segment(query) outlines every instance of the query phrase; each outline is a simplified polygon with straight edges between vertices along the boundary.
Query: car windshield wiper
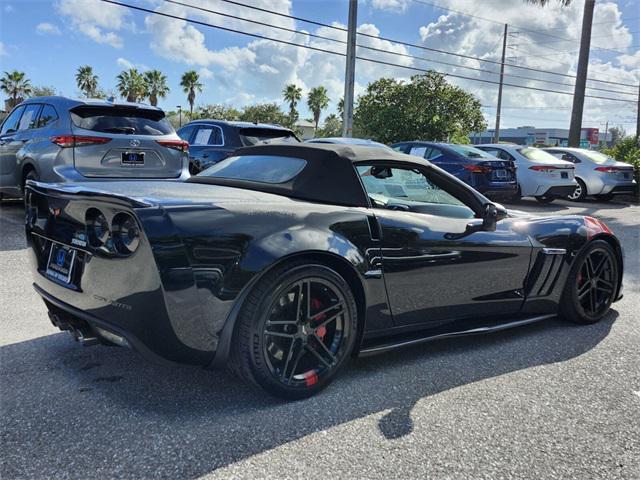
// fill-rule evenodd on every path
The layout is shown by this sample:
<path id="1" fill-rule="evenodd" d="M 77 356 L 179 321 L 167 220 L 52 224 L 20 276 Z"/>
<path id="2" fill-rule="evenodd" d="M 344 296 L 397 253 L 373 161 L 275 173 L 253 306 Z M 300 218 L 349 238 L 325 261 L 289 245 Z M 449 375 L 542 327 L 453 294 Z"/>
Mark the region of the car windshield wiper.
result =
<path id="1" fill-rule="evenodd" d="M 137 130 L 133 127 L 111 127 L 103 129 L 104 132 L 120 133 L 129 134 L 134 134 Z"/>

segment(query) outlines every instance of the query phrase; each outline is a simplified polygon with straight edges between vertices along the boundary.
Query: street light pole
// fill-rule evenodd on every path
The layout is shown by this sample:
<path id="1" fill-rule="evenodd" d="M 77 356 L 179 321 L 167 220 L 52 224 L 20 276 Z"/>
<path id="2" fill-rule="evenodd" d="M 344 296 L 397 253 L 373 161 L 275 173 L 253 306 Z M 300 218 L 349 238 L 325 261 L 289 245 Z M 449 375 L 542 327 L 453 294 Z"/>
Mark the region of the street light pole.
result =
<path id="1" fill-rule="evenodd" d="M 345 72 L 344 100 L 343 117 L 343 122 L 342 135 L 345 137 L 352 137 L 353 119 L 354 87 L 355 77 L 356 43 L 357 15 L 357 0 L 349 0 L 348 32 L 347 37 L 346 67 Z"/>
<path id="2" fill-rule="evenodd" d="M 179 129 L 182 126 L 181 105 L 178 105 L 177 108 L 178 108 L 179 116 Z"/>

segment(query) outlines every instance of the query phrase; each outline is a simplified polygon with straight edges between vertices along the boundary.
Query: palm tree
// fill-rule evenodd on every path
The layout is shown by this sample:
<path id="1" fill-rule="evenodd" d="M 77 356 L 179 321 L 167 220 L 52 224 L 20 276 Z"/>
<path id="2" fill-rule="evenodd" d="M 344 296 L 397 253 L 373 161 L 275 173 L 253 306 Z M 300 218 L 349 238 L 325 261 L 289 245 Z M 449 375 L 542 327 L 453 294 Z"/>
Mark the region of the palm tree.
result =
<path id="1" fill-rule="evenodd" d="M 92 67 L 88 65 L 85 65 L 78 68 L 77 72 L 75 77 L 78 88 L 82 91 L 85 97 L 94 97 L 98 88 L 98 76 L 93 73 Z"/>
<path id="2" fill-rule="evenodd" d="M 311 89 L 308 95 L 307 102 L 308 107 L 312 112 L 315 125 L 315 131 L 317 132 L 319 122 L 321 113 L 322 110 L 327 107 L 329 103 L 329 99 L 326 88 L 323 86 L 319 86 Z"/>
<path id="3" fill-rule="evenodd" d="M 337 106 L 337 110 L 340 118 L 341 120 L 344 116 L 344 98 L 341 98 L 338 102 Z"/>
<path id="4" fill-rule="evenodd" d="M 144 77 L 146 85 L 146 93 L 152 106 L 157 106 L 158 98 L 165 98 L 170 90 L 167 84 L 167 77 L 158 70 L 152 70 L 145 72 Z"/>
<path id="5" fill-rule="evenodd" d="M 193 107 L 195 102 L 196 92 L 202 92 L 203 84 L 199 82 L 199 76 L 197 72 L 193 70 L 185 72 L 182 76 L 180 85 L 183 87 L 183 91 L 187 94 L 187 99 L 190 106 L 190 119 L 193 114 Z"/>
<path id="6" fill-rule="evenodd" d="M 132 68 L 127 71 L 122 71 L 117 77 L 118 82 L 116 86 L 121 96 L 130 102 L 136 102 L 143 99 L 146 95 L 146 85 L 144 76 L 134 68 Z"/>
<path id="7" fill-rule="evenodd" d="M 289 118 L 290 126 L 293 127 L 295 123 L 298 119 L 298 113 L 296 109 L 297 103 L 302 97 L 302 89 L 294 84 L 289 84 L 285 86 L 282 92 L 283 97 L 285 101 L 289 103 Z"/>
<path id="8" fill-rule="evenodd" d="M 9 106 L 11 108 L 15 107 L 21 100 L 31 94 L 32 88 L 30 82 L 25 73 L 15 70 L 11 72 L 4 72 L 4 76 L 0 80 L 0 89 L 10 97 Z"/>

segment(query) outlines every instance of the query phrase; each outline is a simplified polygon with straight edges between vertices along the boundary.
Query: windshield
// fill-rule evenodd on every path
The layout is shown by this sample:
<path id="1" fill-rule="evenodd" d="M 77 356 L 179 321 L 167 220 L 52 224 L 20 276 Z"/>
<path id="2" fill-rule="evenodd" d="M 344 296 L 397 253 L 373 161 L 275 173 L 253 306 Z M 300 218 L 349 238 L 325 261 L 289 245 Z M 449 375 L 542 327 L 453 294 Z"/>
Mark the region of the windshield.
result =
<path id="1" fill-rule="evenodd" d="M 480 158 L 491 159 L 495 160 L 494 156 L 484 151 L 477 148 L 465 145 L 449 145 L 449 148 L 462 155 L 468 158 Z"/>
<path id="2" fill-rule="evenodd" d="M 600 152 L 589 150 L 584 150 L 580 152 L 588 158 L 594 162 L 600 164 L 615 161 L 613 158 Z"/>
<path id="3" fill-rule="evenodd" d="M 231 157 L 219 162 L 200 173 L 198 176 L 222 178 L 257 182 L 273 184 L 283 183 L 289 181 L 301 172 L 306 165 L 306 161 L 299 158 L 278 156 L 258 155 L 244 155 Z"/>
<path id="4" fill-rule="evenodd" d="M 259 128 L 242 128 L 239 132 L 240 140 L 244 146 L 250 146 L 259 144 L 280 143 L 299 143 L 299 141 L 291 131 L 283 129 Z"/>
<path id="5" fill-rule="evenodd" d="M 518 150 L 518 152 L 525 156 L 527 158 L 531 160 L 538 161 L 552 161 L 557 162 L 558 159 L 549 153 L 537 148 L 526 147 Z"/>
<path id="6" fill-rule="evenodd" d="M 164 118 L 164 112 L 158 110 L 108 106 L 82 106 L 71 109 L 71 118 L 74 125 L 83 129 L 99 132 L 157 136 L 171 134 L 174 130 L 170 123 Z"/>

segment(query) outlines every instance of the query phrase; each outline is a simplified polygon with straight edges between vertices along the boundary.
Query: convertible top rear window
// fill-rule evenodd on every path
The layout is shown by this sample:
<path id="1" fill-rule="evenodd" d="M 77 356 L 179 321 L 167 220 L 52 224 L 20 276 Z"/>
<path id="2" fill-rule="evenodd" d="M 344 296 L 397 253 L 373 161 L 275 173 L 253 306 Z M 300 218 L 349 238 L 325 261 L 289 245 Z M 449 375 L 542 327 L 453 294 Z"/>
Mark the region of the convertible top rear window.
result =
<path id="1" fill-rule="evenodd" d="M 280 156 L 256 155 L 246 155 L 230 157 L 210 167 L 199 174 L 200 177 L 212 177 L 257 182 L 273 184 L 278 184 L 286 182 L 292 179 L 302 171 L 306 165 L 306 161 L 300 158 Z"/>

